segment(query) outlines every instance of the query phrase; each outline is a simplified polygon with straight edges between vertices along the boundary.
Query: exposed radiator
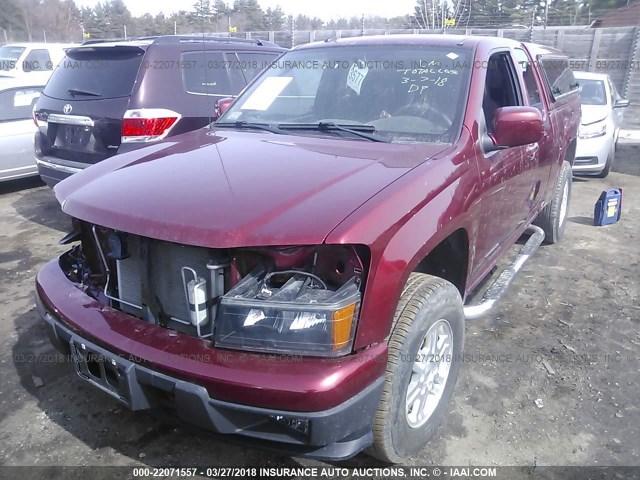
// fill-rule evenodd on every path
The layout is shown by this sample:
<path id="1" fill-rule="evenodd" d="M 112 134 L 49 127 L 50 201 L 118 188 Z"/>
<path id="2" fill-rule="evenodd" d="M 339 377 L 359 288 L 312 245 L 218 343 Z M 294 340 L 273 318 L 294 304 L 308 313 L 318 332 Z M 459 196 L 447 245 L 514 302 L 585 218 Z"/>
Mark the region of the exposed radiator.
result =
<path id="1" fill-rule="evenodd" d="M 118 297 L 127 302 L 141 307 L 142 303 L 141 278 L 140 278 L 142 266 L 141 262 L 139 237 L 135 236 L 128 236 L 128 249 L 131 256 L 124 260 L 116 260 L 117 277 Z M 135 308 L 129 305 L 122 303 L 120 308 L 125 312 L 137 316 L 142 316 L 142 312 L 140 308 Z"/>
<path id="2" fill-rule="evenodd" d="M 212 273 L 207 267 L 207 263 L 221 264 L 225 261 L 223 253 L 208 249 L 157 241 L 152 241 L 149 247 L 149 255 L 153 292 L 157 297 L 165 314 L 171 318 L 167 327 L 191 335 L 197 335 L 197 328 L 191 324 L 185 324 L 190 318 L 182 277 L 182 267 L 188 267 L 194 270 L 198 276 L 207 280 L 207 288 L 210 298 L 216 296 L 216 292 L 220 292 L 220 285 L 213 285 Z M 118 297 L 126 303 L 142 306 L 142 274 L 147 270 L 143 264 L 140 249 L 140 237 L 130 235 L 127 239 L 130 256 L 123 260 L 117 260 L 117 277 Z M 122 311 L 142 318 L 142 310 L 121 302 Z M 208 322 L 201 327 L 201 333 L 211 333 L 214 313 L 210 308 Z"/>

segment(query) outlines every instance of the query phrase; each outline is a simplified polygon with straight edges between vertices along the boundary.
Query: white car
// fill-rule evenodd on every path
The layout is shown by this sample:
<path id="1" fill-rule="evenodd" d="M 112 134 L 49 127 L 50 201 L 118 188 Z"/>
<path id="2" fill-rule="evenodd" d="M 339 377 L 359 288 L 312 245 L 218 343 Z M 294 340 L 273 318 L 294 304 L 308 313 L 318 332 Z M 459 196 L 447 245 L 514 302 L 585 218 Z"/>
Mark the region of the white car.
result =
<path id="1" fill-rule="evenodd" d="M 574 75 L 580 85 L 581 105 L 582 116 L 577 144 L 576 156 L 573 168 L 574 173 L 592 174 L 602 178 L 606 177 L 609 173 L 614 161 L 617 141 L 623 117 L 623 107 L 629 106 L 629 101 L 621 98 L 607 74 L 582 72 L 576 71 Z"/>
<path id="2" fill-rule="evenodd" d="M 34 156 L 34 134 L 37 130 L 33 117 L 33 108 L 36 102 L 44 88 L 44 82 L 33 82 L 23 80 L 7 79 L 0 82 L 0 181 L 11 180 L 38 174 Z"/>
<path id="3" fill-rule="evenodd" d="M 56 66 L 61 62 L 65 55 L 66 50 L 77 45 L 72 44 L 50 43 L 12 43 L 6 45 L 0 46 L 0 82 L 5 78 L 23 79 L 26 82 L 34 84 L 46 84 Z"/>

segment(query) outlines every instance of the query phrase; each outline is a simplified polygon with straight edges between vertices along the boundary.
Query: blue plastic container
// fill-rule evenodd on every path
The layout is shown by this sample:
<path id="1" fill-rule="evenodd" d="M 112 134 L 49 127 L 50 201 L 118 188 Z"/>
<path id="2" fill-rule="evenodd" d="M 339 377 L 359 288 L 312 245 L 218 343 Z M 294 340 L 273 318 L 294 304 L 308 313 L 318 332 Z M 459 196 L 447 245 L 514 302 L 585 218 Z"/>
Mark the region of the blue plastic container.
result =
<path id="1" fill-rule="evenodd" d="M 602 226 L 617 223 L 621 217 L 622 199 L 622 188 L 614 188 L 602 192 L 602 193 L 595 205 L 594 214 L 594 226 Z"/>

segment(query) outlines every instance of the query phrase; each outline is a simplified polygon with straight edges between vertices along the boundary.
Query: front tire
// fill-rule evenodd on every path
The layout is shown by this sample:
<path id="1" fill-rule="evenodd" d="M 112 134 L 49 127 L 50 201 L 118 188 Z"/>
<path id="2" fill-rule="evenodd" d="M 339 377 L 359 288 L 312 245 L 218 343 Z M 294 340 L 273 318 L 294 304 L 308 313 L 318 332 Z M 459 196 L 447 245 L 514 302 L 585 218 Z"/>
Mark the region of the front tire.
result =
<path id="1" fill-rule="evenodd" d="M 396 322 L 389 341 L 389 354 L 382 397 L 373 424 L 374 443 L 367 453 L 385 462 L 397 463 L 418 452 L 434 435 L 444 416 L 456 382 L 464 343 L 464 317 L 462 300 L 456 287 L 443 279 L 424 274 L 412 274 L 401 297 L 396 314 Z"/>
<path id="2" fill-rule="evenodd" d="M 570 205 L 570 200 L 572 188 L 572 168 L 568 161 L 564 161 L 561 167 L 559 176 L 554 187 L 553 199 L 539 214 L 533 223 L 543 229 L 545 233 L 545 242 L 549 244 L 554 244 L 560 241 L 564 233 L 565 227 Z"/>

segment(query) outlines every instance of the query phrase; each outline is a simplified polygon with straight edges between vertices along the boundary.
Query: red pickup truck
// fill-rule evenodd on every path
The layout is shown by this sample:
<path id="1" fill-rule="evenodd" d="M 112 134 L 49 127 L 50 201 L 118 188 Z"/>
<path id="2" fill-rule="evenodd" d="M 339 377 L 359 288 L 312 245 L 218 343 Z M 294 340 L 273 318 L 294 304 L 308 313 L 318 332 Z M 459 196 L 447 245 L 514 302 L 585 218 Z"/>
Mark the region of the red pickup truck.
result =
<path id="1" fill-rule="evenodd" d="M 571 171 L 580 116 L 578 86 L 564 56 L 553 50 L 501 38 L 418 35 L 333 40 L 295 48 L 273 63 L 232 104 L 220 102 L 221 117 L 209 127 L 104 161 L 60 183 L 54 190 L 64 212 L 73 218 L 73 229 L 61 242 L 72 249 L 40 270 L 36 283 L 37 305 L 54 343 L 70 354 L 78 375 L 134 410 L 149 409 L 252 445 L 319 459 L 346 459 L 363 450 L 387 462 L 399 462 L 420 450 L 440 424 L 456 382 L 465 340 L 465 320 L 487 314 L 528 258 L 542 242 L 555 243 L 563 236 L 571 191 Z M 514 262 L 491 282 L 493 268 L 524 233 L 529 236 Z M 471 295 L 491 283 L 485 294 Z"/>

